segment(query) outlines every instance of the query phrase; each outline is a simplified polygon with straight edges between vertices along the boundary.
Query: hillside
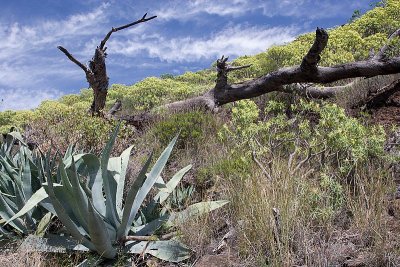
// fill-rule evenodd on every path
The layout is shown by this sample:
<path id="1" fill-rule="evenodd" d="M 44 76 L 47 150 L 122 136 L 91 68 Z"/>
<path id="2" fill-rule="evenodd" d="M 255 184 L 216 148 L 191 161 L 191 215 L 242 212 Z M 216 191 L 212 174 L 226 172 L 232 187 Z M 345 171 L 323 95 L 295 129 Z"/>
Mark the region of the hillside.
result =
<path id="1" fill-rule="evenodd" d="M 179 137 L 162 176 L 166 179 L 188 164 L 194 165 L 176 189 L 175 197 L 168 208 L 177 211 L 199 201 L 216 200 L 228 200 L 229 204 L 206 215 L 195 217 L 181 225 L 173 226 L 180 238 L 194 253 L 182 266 L 251 266 L 400 266 L 399 242 L 400 226 L 400 203 L 395 194 L 398 180 L 400 105 L 399 74 L 341 81 L 329 85 L 343 85 L 353 82 L 344 92 L 330 100 L 314 100 L 306 97 L 280 92 L 275 92 L 225 105 L 212 112 L 196 109 L 184 112 L 166 112 L 158 107 L 165 104 L 199 95 L 214 87 L 217 76 L 214 63 L 209 69 L 176 76 L 166 74 L 161 77 L 149 77 L 132 85 L 113 84 L 109 89 L 106 105 L 108 111 L 118 99 L 122 101 L 122 109 L 117 114 L 121 116 L 139 114 L 149 111 L 159 114 L 156 119 L 138 128 L 123 122 L 112 155 L 120 155 L 128 146 L 133 145 L 133 152 L 127 172 L 127 184 L 131 185 L 151 151 L 158 156 L 179 131 Z M 87 111 L 92 102 L 92 89 L 82 89 L 80 94 L 66 95 L 56 101 L 44 101 L 38 108 L 28 111 L 6 111 L 0 113 L 0 132 L 7 133 L 12 126 L 23 132 L 25 140 L 35 145 L 37 149 L 45 153 L 65 153 L 71 144 L 76 145 L 76 150 L 100 154 L 119 121 L 88 115 Z M 385 6 L 379 6 L 345 25 L 328 30 L 329 42 L 322 54 L 319 65 L 328 66 L 369 59 L 371 50 L 378 51 L 386 43 L 389 35 L 400 28 L 400 1 L 388 0 Z M 299 65 L 312 44 L 316 33 L 308 33 L 285 45 L 273 47 L 257 55 L 239 57 L 230 63 L 234 66 L 252 65 L 247 68 L 230 73 L 228 77 L 230 83 L 243 82 L 288 66 Z M 400 55 L 400 37 L 391 40 L 388 56 Z M 160 262 L 150 263 L 153 259 L 145 258 L 142 266 L 171 266 Z M 397 82 L 397 86 L 378 97 L 379 89 Z M 64 267 L 80 258 L 64 256 Z M 11 252 L 2 254 L 5 263 L 19 252 Z M 55 218 L 50 229 L 61 227 Z"/>

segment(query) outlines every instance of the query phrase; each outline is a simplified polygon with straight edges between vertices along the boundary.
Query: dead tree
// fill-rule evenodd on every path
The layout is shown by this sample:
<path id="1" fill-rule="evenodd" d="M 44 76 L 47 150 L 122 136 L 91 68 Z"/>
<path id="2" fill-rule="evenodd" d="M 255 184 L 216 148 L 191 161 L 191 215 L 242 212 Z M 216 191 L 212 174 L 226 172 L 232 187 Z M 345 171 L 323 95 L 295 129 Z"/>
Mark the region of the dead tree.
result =
<path id="1" fill-rule="evenodd" d="M 213 110 L 222 105 L 240 100 L 253 98 L 268 93 L 276 91 L 295 94 L 312 98 L 324 99 L 331 98 L 347 89 L 351 85 L 327 87 L 323 87 L 315 86 L 315 84 L 325 84 L 345 79 L 361 77 L 369 78 L 381 75 L 386 75 L 400 73 L 400 55 L 393 58 L 388 58 L 384 55 L 389 45 L 384 45 L 376 55 L 372 55 L 368 60 L 347 63 L 329 67 L 324 67 L 318 66 L 322 52 L 325 48 L 328 42 L 328 33 L 323 29 L 317 28 L 316 35 L 313 45 L 303 59 L 301 65 L 286 68 L 282 68 L 255 79 L 229 85 L 227 77 L 228 73 L 235 70 L 248 67 L 251 65 L 241 66 L 231 66 L 227 64 L 228 58 L 223 57 L 217 60 L 217 77 L 215 87 L 211 89 L 202 95 L 180 101 L 167 104 L 163 106 L 167 111 L 179 111 L 188 110 L 194 108 L 204 108 L 209 110 Z M 128 116 L 121 118 L 136 126 L 139 126 L 154 117 L 151 113 L 143 113 L 138 115 Z M 389 40 L 394 38 L 400 36 L 400 28 L 390 36 Z"/>
<path id="2" fill-rule="evenodd" d="M 146 22 L 153 19 L 157 17 L 157 16 L 146 18 L 147 12 L 142 18 L 136 21 L 116 28 L 112 28 L 107 34 L 96 49 L 94 55 L 90 61 L 88 66 L 83 64 L 71 55 L 68 50 L 61 46 L 58 46 L 58 49 L 62 51 L 70 60 L 81 68 L 85 72 L 86 78 L 90 86 L 93 90 L 93 101 L 90 110 L 91 114 L 100 115 L 105 107 L 106 100 L 109 84 L 109 79 L 107 75 L 105 59 L 107 58 L 106 48 L 107 50 L 106 43 L 113 33 L 133 26 L 140 23 Z"/>

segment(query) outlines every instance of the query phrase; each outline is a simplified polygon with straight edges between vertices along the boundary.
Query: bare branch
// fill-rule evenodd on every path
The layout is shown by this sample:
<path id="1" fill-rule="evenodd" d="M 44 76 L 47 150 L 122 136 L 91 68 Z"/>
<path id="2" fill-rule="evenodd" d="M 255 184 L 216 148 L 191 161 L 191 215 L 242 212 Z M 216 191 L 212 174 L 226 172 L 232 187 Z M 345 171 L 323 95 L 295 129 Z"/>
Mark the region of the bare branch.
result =
<path id="1" fill-rule="evenodd" d="M 228 78 L 227 76 L 230 71 L 238 70 L 250 67 L 252 65 L 251 64 L 243 66 L 232 66 L 227 64 L 228 59 L 229 57 L 224 58 L 224 54 L 220 59 L 217 60 L 217 77 L 215 89 L 224 89 L 228 84 Z"/>
<path id="2" fill-rule="evenodd" d="M 388 43 L 383 46 L 380 50 L 373 58 L 373 60 L 384 60 L 385 58 L 385 54 L 387 50 L 390 46 L 390 44 L 389 46 L 390 41 L 396 37 L 400 37 L 400 29 L 398 29 L 398 30 L 391 34 L 391 35 L 388 40 Z"/>
<path id="3" fill-rule="evenodd" d="M 252 152 L 252 157 L 255 163 L 259 166 L 263 173 L 269 180 L 272 180 L 272 177 L 271 176 L 264 167 L 261 163 L 257 158 L 255 151 Z"/>
<path id="4" fill-rule="evenodd" d="M 153 19 L 157 17 L 158 16 L 153 16 L 149 18 L 146 18 L 147 14 L 146 12 L 142 18 L 138 20 L 128 24 L 115 28 L 114 27 L 109 31 L 105 37 L 101 42 L 99 48 L 105 51 L 106 47 L 105 49 L 104 47 L 109 38 L 111 37 L 112 33 L 122 30 L 140 23 L 143 23 Z"/>
<path id="5" fill-rule="evenodd" d="M 72 56 L 68 51 L 68 50 L 61 46 L 57 46 L 57 48 L 65 54 L 68 58 L 82 69 L 85 73 L 87 75 L 91 73 L 89 69 L 83 64 Z"/>
<path id="6" fill-rule="evenodd" d="M 301 84 L 293 84 L 289 86 L 292 89 L 288 89 L 287 92 L 291 92 L 291 90 L 294 90 L 294 92 L 301 96 L 318 99 L 326 99 L 334 97 L 339 93 L 342 92 L 347 89 L 351 88 L 354 84 L 354 82 L 352 82 L 345 85 L 340 86 L 324 87 L 320 87 Z"/>
<path id="7" fill-rule="evenodd" d="M 301 66 L 301 69 L 306 70 L 315 70 L 317 65 L 321 58 L 320 55 L 325 48 L 327 44 L 328 40 L 329 37 L 327 32 L 322 28 L 317 28 L 316 33 L 316 37 L 314 42 L 312 46 L 309 51 L 303 59 Z"/>
<path id="8" fill-rule="evenodd" d="M 247 64 L 249 65 L 239 66 L 227 66 L 227 72 L 238 70 L 251 67 L 253 65 L 251 64 Z"/>

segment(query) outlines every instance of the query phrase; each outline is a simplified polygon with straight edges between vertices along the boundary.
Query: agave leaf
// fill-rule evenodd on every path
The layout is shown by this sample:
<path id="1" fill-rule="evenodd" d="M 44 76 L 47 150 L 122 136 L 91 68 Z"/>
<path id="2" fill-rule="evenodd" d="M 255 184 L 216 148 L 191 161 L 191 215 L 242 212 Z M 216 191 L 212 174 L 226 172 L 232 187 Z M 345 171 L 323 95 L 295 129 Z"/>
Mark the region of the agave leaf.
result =
<path id="1" fill-rule="evenodd" d="M 68 158 L 72 157 L 74 149 L 74 146 L 73 145 L 69 145 L 64 155 L 63 160 L 64 161 L 66 161 Z"/>
<path id="2" fill-rule="evenodd" d="M 25 199 L 29 199 L 32 195 L 32 178 L 30 164 L 29 160 L 27 155 L 25 153 L 23 168 L 22 181 L 24 197 Z"/>
<path id="3" fill-rule="evenodd" d="M 160 192 L 156 195 L 154 199 L 159 203 L 162 204 L 169 196 L 174 190 L 181 180 L 186 173 L 191 169 L 192 165 L 188 165 L 176 173 L 168 182 L 165 189 L 160 189 Z"/>
<path id="4" fill-rule="evenodd" d="M 157 179 L 160 175 L 163 169 L 167 162 L 178 137 L 177 135 L 162 153 L 150 172 L 147 178 L 138 192 L 133 203 L 128 222 L 127 226 L 131 225 L 139 209 L 145 198 L 153 186 Z M 128 226 L 125 230 L 125 235 L 127 235 L 129 229 Z"/>
<path id="5" fill-rule="evenodd" d="M 110 156 L 111 150 L 113 146 L 119 130 L 120 125 L 119 123 L 111 136 L 106 146 L 102 152 L 101 159 L 101 173 L 103 180 L 104 190 L 106 197 L 106 218 L 113 226 L 118 227 L 120 223 L 119 222 L 117 217 L 118 215 L 116 209 L 115 201 L 115 193 L 116 193 L 113 189 L 108 171 L 108 163 Z"/>
<path id="6" fill-rule="evenodd" d="M 69 173 L 67 169 L 67 173 L 71 174 L 69 175 L 72 187 L 72 193 L 74 197 L 75 202 L 77 206 L 77 212 L 82 220 L 83 224 L 81 225 L 86 229 L 88 229 L 88 224 L 86 214 L 88 214 L 88 199 L 81 186 L 80 185 L 78 175 L 75 166 L 75 161 L 73 156 L 72 158 L 71 170 Z M 61 162 L 61 167 L 63 167 L 63 165 Z"/>
<path id="7" fill-rule="evenodd" d="M 12 182 L 9 176 L 5 173 L 1 171 L 0 172 L 0 180 L 1 186 L 5 192 L 14 193 L 13 191 Z M 15 193 L 14 196 L 15 198 Z"/>
<path id="8" fill-rule="evenodd" d="M 21 180 L 18 174 L 15 170 L 9 163 L 7 159 L 1 156 L 0 157 L 0 162 L 5 169 L 6 173 L 19 185 L 21 185 Z"/>
<path id="9" fill-rule="evenodd" d="M 54 209 L 56 212 L 58 217 L 73 237 L 80 242 L 85 246 L 91 250 L 95 250 L 95 247 L 92 242 L 91 242 L 85 237 L 81 234 L 76 225 L 68 215 L 64 208 L 57 198 L 54 191 L 53 181 L 52 180 L 50 171 L 48 168 L 47 173 L 47 182 L 48 186 L 46 187 L 45 188 L 53 205 Z"/>
<path id="10" fill-rule="evenodd" d="M 13 184 L 14 188 L 15 196 L 16 196 L 15 200 L 15 204 L 16 204 L 18 209 L 20 209 L 24 206 L 25 202 L 25 198 L 23 194 L 23 192 L 19 185 L 16 183 Z"/>
<path id="11" fill-rule="evenodd" d="M 122 219 L 121 220 L 121 224 L 117 231 L 117 239 L 121 239 L 124 235 L 125 237 L 129 231 L 129 227 L 130 227 L 134 219 L 133 215 L 131 218 L 131 211 L 136 197 L 146 178 L 146 174 L 147 170 L 148 169 L 152 159 L 152 155 L 151 153 L 148 159 L 135 180 L 128 193 L 123 211 Z"/>
<path id="12" fill-rule="evenodd" d="M 47 229 L 50 224 L 53 217 L 53 214 L 50 212 L 48 212 L 40 221 L 35 232 L 35 235 L 41 237 L 43 237 Z"/>
<path id="13" fill-rule="evenodd" d="M 155 188 L 159 189 L 163 189 L 167 188 L 163 178 L 160 176 L 159 176 L 154 185 Z"/>
<path id="14" fill-rule="evenodd" d="M 7 134 L 5 142 L 5 150 L 3 154 L 6 155 L 4 154 L 9 154 L 11 150 L 14 143 L 14 137 L 12 135 L 8 134 Z"/>
<path id="15" fill-rule="evenodd" d="M 64 162 L 60 162 L 58 166 L 57 172 L 57 176 L 59 176 L 60 177 L 56 180 L 60 180 L 65 188 L 69 193 L 72 193 L 73 189 L 72 185 L 68 177 L 68 175 L 64 164 L 62 163 Z"/>
<path id="16" fill-rule="evenodd" d="M 15 198 L 16 196 L 4 193 L 0 191 L 0 195 L 1 194 L 10 198 Z"/>
<path id="17" fill-rule="evenodd" d="M 87 226 L 87 218 L 82 218 L 79 209 L 81 208 L 76 200 L 75 196 L 63 186 L 61 187 L 54 187 L 54 192 L 56 197 L 62 205 L 65 211 L 70 218 L 75 224 L 82 235 L 87 235 L 89 229 L 84 227 Z M 51 208 L 49 209 L 47 205 L 43 205 L 46 199 L 40 204 L 44 207 L 51 212 Z M 47 182 L 43 185 L 47 190 Z M 55 212 L 56 217 L 58 212 Z M 52 201 L 49 202 L 52 204 Z M 55 211 L 54 206 L 53 209 Z"/>
<path id="18" fill-rule="evenodd" d="M 87 204 L 88 208 L 88 216 L 89 232 L 91 239 L 91 241 L 95 247 L 96 251 L 102 256 L 109 259 L 113 259 L 116 255 L 116 250 L 112 246 L 106 227 L 103 220 L 100 216 L 94 209 L 89 199 Z"/>
<path id="19" fill-rule="evenodd" d="M 47 198 L 48 196 L 44 188 L 42 186 L 42 188 L 35 192 L 31 197 L 25 204 L 22 208 L 21 210 L 20 210 L 5 223 L 7 224 L 13 221 L 13 220 L 22 216 L 31 210 L 43 200 Z M 56 184 L 55 186 L 62 186 L 57 184 Z"/>
<path id="20" fill-rule="evenodd" d="M 130 146 L 122 152 L 121 156 L 117 158 L 118 161 L 120 166 L 119 170 L 119 174 L 115 177 L 117 182 L 117 190 L 115 200 L 116 198 L 116 203 L 115 203 L 117 210 L 121 215 L 122 211 L 122 199 L 124 192 L 125 183 L 126 171 L 128 168 L 129 160 L 133 146 Z"/>
<path id="21" fill-rule="evenodd" d="M 175 240 L 162 240 L 158 241 L 151 241 L 133 242 L 127 243 L 127 252 L 132 253 L 138 254 L 142 254 L 146 253 L 165 261 L 174 262 L 179 262 L 188 259 L 190 256 L 191 250 L 185 246 L 181 243 Z"/>
<path id="22" fill-rule="evenodd" d="M 184 210 L 179 212 L 174 212 L 170 214 L 170 218 L 166 224 L 167 226 L 171 226 L 175 224 L 182 224 L 186 222 L 189 218 L 191 218 L 205 214 L 211 211 L 220 208 L 230 202 L 225 200 L 224 200 L 221 200 L 217 201 L 211 201 L 195 203 L 196 204 L 191 205 Z"/>
<path id="23" fill-rule="evenodd" d="M 10 219 L 15 213 L 13 211 L 7 203 L 4 198 L 3 195 L 0 194 L 0 217 L 6 220 Z M 17 230 L 22 233 L 26 233 L 26 227 L 25 227 L 20 219 L 18 219 L 9 223 Z"/>
<path id="24" fill-rule="evenodd" d="M 103 195 L 103 188 L 102 171 L 99 169 L 93 182 L 93 186 L 91 187 L 92 197 L 93 204 L 97 211 L 104 216 L 106 215 L 106 210 L 105 199 Z"/>
<path id="25" fill-rule="evenodd" d="M 134 233 L 139 236 L 145 236 L 154 234 L 164 223 L 168 221 L 169 215 L 167 214 L 164 215 L 144 225 L 137 227 L 133 227 L 131 228 Z"/>
<path id="26" fill-rule="evenodd" d="M 96 155 L 92 154 L 80 154 L 75 157 L 74 157 L 76 162 L 77 170 L 78 173 L 89 178 L 88 184 L 89 188 L 92 188 L 95 179 L 98 172 L 100 168 L 100 163 L 99 159 Z"/>
<path id="27" fill-rule="evenodd" d="M 8 135 L 14 137 L 12 138 L 18 140 L 22 145 L 27 146 L 27 145 L 24 141 L 22 135 L 17 131 L 13 131 L 7 134 Z M 13 142 L 11 143 L 14 143 L 14 139 Z"/>
<path id="28" fill-rule="evenodd" d="M 71 177 L 75 174 L 70 170 L 66 170 L 63 162 L 60 162 L 58 167 L 57 176 L 62 178 L 57 178 L 58 181 L 62 181 L 63 185 L 63 188 L 59 188 L 55 187 L 55 193 L 56 197 L 60 200 L 63 206 L 67 213 L 73 220 L 79 227 L 78 227 L 81 233 L 85 233 L 86 234 L 88 230 L 87 225 L 86 214 L 82 214 L 81 208 L 83 204 L 79 200 L 78 196 L 76 196 L 76 191 L 77 191 L 76 187 L 73 187 L 68 176 L 69 172 Z M 43 206 L 48 210 L 51 211 L 51 208 L 49 209 L 48 205 Z M 79 228 L 81 226 L 83 226 L 85 230 Z M 47 183 L 42 186 L 46 187 Z"/>

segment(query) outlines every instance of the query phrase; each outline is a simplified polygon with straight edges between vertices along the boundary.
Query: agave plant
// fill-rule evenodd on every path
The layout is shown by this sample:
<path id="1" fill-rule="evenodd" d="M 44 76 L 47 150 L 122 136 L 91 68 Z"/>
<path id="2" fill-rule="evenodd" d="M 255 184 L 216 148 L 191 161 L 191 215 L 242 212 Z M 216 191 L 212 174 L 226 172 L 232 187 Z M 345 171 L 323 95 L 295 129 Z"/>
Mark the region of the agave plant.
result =
<path id="1" fill-rule="evenodd" d="M 118 125 L 99 158 L 92 154 L 83 154 L 73 155 L 72 150 L 68 151 L 59 165 L 55 175 L 47 168 L 47 182 L 43 184 L 43 189 L 36 193 L 20 212 L 10 219 L 10 222 L 30 210 L 33 206 L 47 201 L 51 203 L 54 212 L 70 234 L 80 243 L 90 250 L 95 251 L 106 258 L 115 258 L 118 247 L 122 246 L 126 252 L 143 254 L 147 253 L 164 260 L 177 262 L 188 258 L 190 250 L 176 240 L 159 240 L 155 233 L 163 225 L 171 226 L 175 223 L 181 222 L 193 215 L 206 212 L 224 205 L 227 201 L 219 201 L 199 203 L 189 206 L 187 210 L 181 211 L 176 213 L 160 209 L 161 206 L 174 190 L 182 178 L 191 167 L 190 165 L 177 172 L 166 184 L 160 175 L 171 153 L 178 137 L 174 138 L 160 156 L 149 172 L 147 172 L 152 161 L 151 154 L 128 191 L 125 200 L 123 196 L 126 174 L 132 147 L 127 148 L 119 157 L 110 158 L 110 153 L 118 132 Z M 153 187 L 159 191 L 146 207 L 141 207 L 148 194 Z"/>
<path id="2" fill-rule="evenodd" d="M 40 190 L 43 180 L 40 174 L 41 170 L 38 167 L 41 158 L 31 151 L 24 142 L 22 137 L 19 132 L 14 131 L 6 135 L 4 142 L 0 145 L 0 215 L 1 219 L 0 223 L 3 224 L 12 217 L 24 206 L 34 193 Z M 12 221 L 8 224 L 13 228 L 15 232 L 22 234 L 26 234 L 37 229 L 40 220 L 44 219 L 41 225 L 47 226 L 51 219 L 48 215 L 44 218 L 44 209 L 40 207 L 33 207 L 30 211 L 25 213 L 23 217 Z M 0 229 L 1 234 L 8 236 L 13 233 L 9 231 L 1 224 Z M 16 143 L 20 146 L 15 146 Z"/>

